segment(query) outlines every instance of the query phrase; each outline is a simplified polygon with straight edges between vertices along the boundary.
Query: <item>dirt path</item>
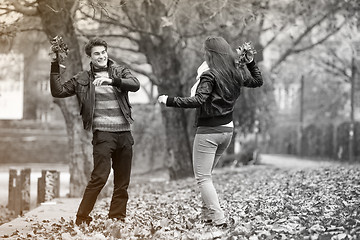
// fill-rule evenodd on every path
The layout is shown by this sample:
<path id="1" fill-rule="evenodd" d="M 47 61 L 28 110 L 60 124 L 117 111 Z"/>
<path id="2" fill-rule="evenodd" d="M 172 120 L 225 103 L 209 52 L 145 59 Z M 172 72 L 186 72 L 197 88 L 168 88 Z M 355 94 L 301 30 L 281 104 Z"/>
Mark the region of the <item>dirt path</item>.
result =
<path id="1" fill-rule="evenodd" d="M 330 161 L 320 160 L 312 160 L 304 158 L 301 158 L 294 156 L 291 155 L 261 154 L 260 159 L 260 164 L 269 165 L 270 165 L 281 168 L 291 168 L 295 169 L 304 168 L 316 168 L 339 164 L 340 163 Z"/>
<path id="2" fill-rule="evenodd" d="M 40 224 L 44 221 L 48 221 L 58 223 L 63 219 L 68 220 L 74 219 L 76 211 L 81 199 L 79 198 L 59 198 L 47 203 L 45 203 L 33 209 L 24 215 L 13 220 L 0 226 L 0 239 L 14 239 L 10 237 L 14 232 L 26 235 L 27 233 L 32 232 L 32 225 L 35 223 L 40 223 Z M 4 238 L 3 236 L 10 236 L 8 238 Z"/>

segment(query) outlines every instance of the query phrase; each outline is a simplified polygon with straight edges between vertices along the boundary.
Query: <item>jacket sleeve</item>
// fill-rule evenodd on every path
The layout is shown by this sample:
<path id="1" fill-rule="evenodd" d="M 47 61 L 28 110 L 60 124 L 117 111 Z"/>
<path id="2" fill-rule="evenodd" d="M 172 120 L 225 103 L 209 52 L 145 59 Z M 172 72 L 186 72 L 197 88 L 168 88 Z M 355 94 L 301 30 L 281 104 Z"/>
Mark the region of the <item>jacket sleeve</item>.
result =
<path id="1" fill-rule="evenodd" d="M 52 96 L 58 98 L 63 98 L 75 95 L 75 82 L 76 82 L 74 78 L 71 79 L 62 84 L 61 81 L 60 74 L 60 70 L 59 63 L 57 62 L 53 62 L 51 63 L 50 82 L 50 88 Z"/>
<path id="2" fill-rule="evenodd" d="M 256 64 L 255 61 L 253 61 L 246 65 L 251 75 L 252 76 L 245 74 L 246 78 L 244 79 L 243 86 L 251 88 L 254 88 L 259 87 L 263 85 L 263 79 L 259 68 Z"/>
<path id="3" fill-rule="evenodd" d="M 191 97 L 168 97 L 166 104 L 166 106 L 182 108 L 197 108 L 199 107 L 207 100 L 211 93 L 213 89 L 213 76 L 207 73 L 206 74 L 202 74 L 200 78 L 200 82 L 197 88 L 195 95 Z"/>
<path id="4" fill-rule="evenodd" d="M 113 77 L 113 81 L 112 85 L 118 87 L 123 91 L 128 91 L 135 92 L 139 90 L 140 88 L 140 83 L 138 79 L 134 76 L 132 74 L 128 68 L 124 67 L 117 66 L 116 68 L 115 66 L 112 76 Z"/>

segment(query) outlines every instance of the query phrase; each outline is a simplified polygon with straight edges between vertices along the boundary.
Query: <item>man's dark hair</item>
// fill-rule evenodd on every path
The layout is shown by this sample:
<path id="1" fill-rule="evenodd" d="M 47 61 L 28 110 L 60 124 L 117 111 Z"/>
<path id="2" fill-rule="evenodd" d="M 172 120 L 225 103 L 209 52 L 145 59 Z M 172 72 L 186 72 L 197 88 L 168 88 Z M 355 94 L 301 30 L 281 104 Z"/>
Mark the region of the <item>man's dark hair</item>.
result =
<path id="1" fill-rule="evenodd" d="M 90 42 L 86 43 L 85 47 L 85 51 L 86 55 L 90 57 L 91 55 L 91 49 L 95 46 L 104 46 L 106 51 L 107 51 L 107 42 L 104 40 L 99 38 L 95 38 L 90 40 L 88 41 Z"/>

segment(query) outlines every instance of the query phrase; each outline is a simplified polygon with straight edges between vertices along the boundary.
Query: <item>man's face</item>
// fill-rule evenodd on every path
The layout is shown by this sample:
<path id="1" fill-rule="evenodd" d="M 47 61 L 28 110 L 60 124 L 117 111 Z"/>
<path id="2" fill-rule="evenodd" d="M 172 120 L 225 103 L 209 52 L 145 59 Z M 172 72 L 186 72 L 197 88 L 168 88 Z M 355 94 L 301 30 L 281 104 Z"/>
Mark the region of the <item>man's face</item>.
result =
<path id="1" fill-rule="evenodd" d="M 108 59 L 108 55 L 106 50 L 104 46 L 93 46 L 91 50 L 91 56 L 90 56 L 92 64 L 96 67 L 99 68 L 108 66 L 107 65 Z"/>

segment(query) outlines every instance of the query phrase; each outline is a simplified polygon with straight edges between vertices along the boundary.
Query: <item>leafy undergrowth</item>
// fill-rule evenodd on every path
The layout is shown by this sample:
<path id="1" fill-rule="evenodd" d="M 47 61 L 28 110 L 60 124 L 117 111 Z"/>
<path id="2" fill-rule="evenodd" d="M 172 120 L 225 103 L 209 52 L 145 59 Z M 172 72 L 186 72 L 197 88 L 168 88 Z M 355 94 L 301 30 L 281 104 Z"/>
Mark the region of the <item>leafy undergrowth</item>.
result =
<path id="1" fill-rule="evenodd" d="M 104 199 L 98 202 L 93 212 L 94 221 L 88 226 L 75 227 L 72 221 L 62 221 L 55 223 L 46 221 L 34 224 L 32 233 L 25 236 L 18 236 L 18 239 L 120 239 L 261 239 L 309 239 L 313 240 L 360 239 L 360 165 L 355 165 L 326 167 L 319 169 L 291 170 L 277 169 L 264 166 L 252 166 L 235 169 L 222 169 L 215 172 L 214 181 L 221 200 L 221 204 L 227 212 L 237 222 L 231 228 L 223 230 L 201 223 L 200 214 L 200 198 L 197 186 L 193 178 L 169 182 L 151 182 L 133 185 L 130 190 L 130 198 L 128 206 L 128 216 L 125 222 L 115 222 L 106 218 L 109 203 L 109 199 Z"/>

